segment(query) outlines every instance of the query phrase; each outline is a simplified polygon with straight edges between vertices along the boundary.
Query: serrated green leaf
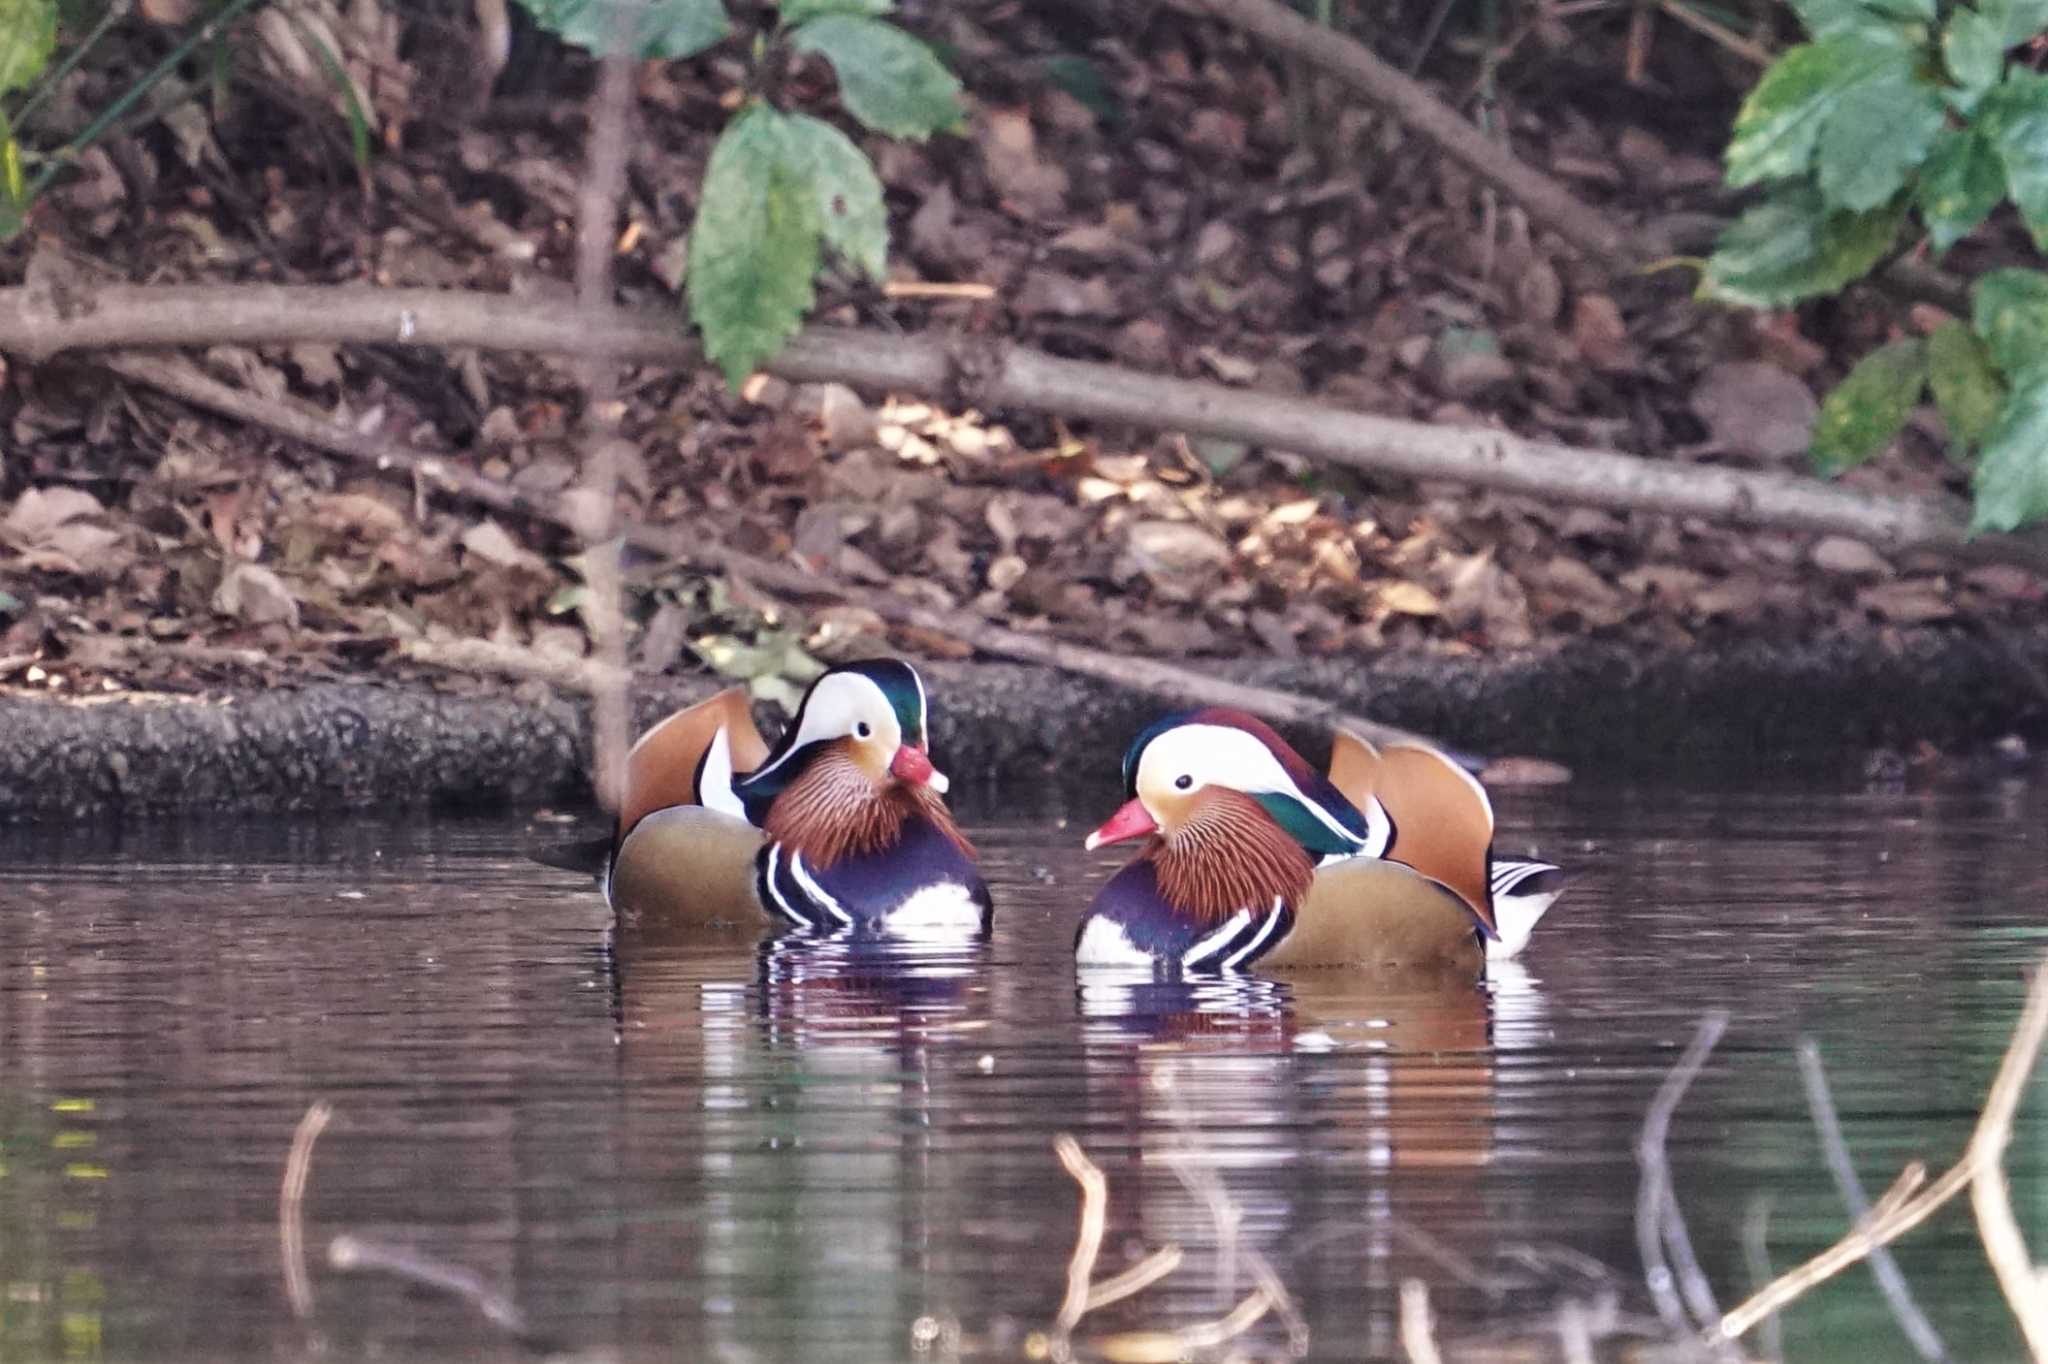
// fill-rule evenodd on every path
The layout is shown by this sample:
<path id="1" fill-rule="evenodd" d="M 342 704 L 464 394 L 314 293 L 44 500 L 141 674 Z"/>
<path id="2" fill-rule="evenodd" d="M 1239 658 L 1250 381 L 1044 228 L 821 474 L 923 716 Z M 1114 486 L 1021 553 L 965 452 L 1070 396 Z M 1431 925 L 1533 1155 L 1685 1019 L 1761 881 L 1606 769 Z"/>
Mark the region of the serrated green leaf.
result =
<path id="1" fill-rule="evenodd" d="M 1902 48 L 1874 41 L 1864 35 L 1844 34 L 1787 50 L 1768 70 L 1741 106 L 1725 156 L 1728 185 L 1735 187 L 1804 175 L 1811 165 L 1821 134 L 1845 98 L 1863 84 L 1881 78 L 1912 79 L 1911 55 Z"/>
<path id="2" fill-rule="evenodd" d="M 1904 199 L 1866 213 L 1829 211 L 1814 188 L 1803 184 L 1785 189 L 1748 210 L 1722 233 L 1699 286 L 1700 296 L 1755 308 L 1777 308 L 1806 297 L 1832 292 L 1869 271 L 1894 241 L 1904 215 Z"/>
<path id="3" fill-rule="evenodd" d="M 1905 185 L 1911 172 L 1919 166 L 1946 120 L 1945 106 L 1935 87 L 1904 68 L 1859 83 L 1844 93 L 1822 128 L 1816 151 L 1819 188 L 1831 207 L 1864 212 L 1886 202 Z"/>
<path id="4" fill-rule="evenodd" d="M 2001 50 L 2008 50 L 2039 35 L 2048 25 L 2048 0 L 1982 0 L 1978 9 L 1997 22 L 2001 30 Z"/>
<path id="5" fill-rule="evenodd" d="M 1823 401 L 1816 417 L 1810 457 L 1816 471 L 1829 476 L 1846 471 L 1876 455 L 1897 435 L 1918 403 L 1925 384 L 1927 367 L 1924 344 L 1917 339 L 1905 339 L 1887 344 L 1863 358 Z"/>
<path id="6" fill-rule="evenodd" d="M 713 148 L 690 241 L 687 293 L 690 315 L 705 337 L 706 354 L 719 366 L 733 387 L 778 351 L 798 327 L 815 299 L 813 281 L 819 265 L 821 232 L 817 196 L 802 165 L 793 164 L 785 146 L 786 118 L 771 107 L 756 105 L 734 118 Z"/>
<path id="7" fill-rule="evenodd" d="M 1792 6 L 1809 34 L 1816 39 L 1852 35 L 1899 43 L 1917 39 L 1909 30 L 1932 22 L 1937 11 L 1933 0 L 1792 0 Z"/>
<path id="8" fill-rule="evenodd" d="M 834 66 L 845 108 L 870 129 L 898 138 L 918 139 L 959 126 L 963 118 L 960 84 L 924 43 L 892 25 L 859 15 L 834 13 L 811 20 L 796 29 L 790 40 L 798 50 L 823 56 Z"/>
<path id="9" fill-rule="evenodd" d="M 1971 531 L 2011 531 L 2048 517 L 2048 365 L 2037 365 L 2016 380 L 2013 389 L 1988 433 L 1972 479 L 1974 496 Z"/>
<path id="10" fill-rule="evenodd" d="M 2033 270 L 2012 268 L 1993 271 L 1980 278 L 1972 288 L 1972 326 L 1998 368 L 2009 377 L 2034 369 L 2048 354 L 2048 274 Z"/>
<path id="11" fill-rule="evenodd" d="M 1983 344 L 1962 324 L 1953 320 L 1942 323 L 1927 339 L 1928 382 L 1950 436 L 1952 454 L 1963 458 L 1980 445 L 2005 401 L 2005 389 Z"/>
<path id="12" fill-rule="evenodd" d="M 878 283 L 885 279 L 889 234 L 883 188 L 866 154 L 840 130 L 807 114 L 786 115 L 785 140 L 789 156 L 815 190 L 824 242 L 836 253 Z"/>
<path id="13" fill-rule="evenodd" d="M 540 27 L 585 50 L 604 55 L 620 50 L 637 57 L 677 59 L 693 56 L 725 37 L 731 28 L 722 0 L 519 0 Z"/>
<path id="14" fill-rule="evenodd" d="M 782 23 L 786 26 L 794 26 L 827 14 L 842 13 L 875 16 L 891 13 L 895 8 L 894 0 L 782 0 L 779 6 Z"/>
<path id="15" fill-rule="evenodd" d="M 26 88 L 42 73 L 55 47 L 58 16 L 54 0 L 0 0 L 0 93 Z"/>
<path id="16" fill-rule="evenodd" d="M 2006 47 L 2000 22 L 1990 16 L 1968 9 L 1958 9 L 1953 13 L 1943 37 L 1943 50 L 1945 62 L 1953 78 L 1968 91 L 1982 91 L 1996 83 L 2003 70 Z"/>
<path id="17" fill-rule="evenodd" d="M 1934 249 L 1942 252 L 1980 225 L 2004 197 L 2006 188 L 2005 168 L 1992 147 L 1972 128 L 1943 129 L 1924 163 L 1915 190 L 1916 203 Z"/>

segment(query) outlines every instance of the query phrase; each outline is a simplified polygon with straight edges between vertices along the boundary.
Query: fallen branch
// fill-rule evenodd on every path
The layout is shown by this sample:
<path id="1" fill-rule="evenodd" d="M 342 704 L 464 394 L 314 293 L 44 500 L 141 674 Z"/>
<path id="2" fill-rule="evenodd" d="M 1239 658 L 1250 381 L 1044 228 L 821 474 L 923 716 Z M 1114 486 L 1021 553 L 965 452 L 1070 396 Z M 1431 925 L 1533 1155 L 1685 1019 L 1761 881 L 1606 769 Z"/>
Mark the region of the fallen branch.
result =
<path id="1" fill-rule="evenodd" d="M 1403 1281 L 1400 1290 L 1399 1328 L 1403 1349 L 1411 1364 L 1442 1364 L 1442 1356 L 1436 1344 L 1434 1322 L 1427 1285 L 1423 1280 L 1411 1278 Z"/>
<path id="2" fill-rule="evenodd" d="M 1174 7 L 1191 14 L 1217 18 L 1265 42 L 1276 52 L 1324 71 L 1370 103 L 1382 109 L 1482 181 L 1515 199 L 1529 216 L 1619 275 L 1642 271 L 1654 262 L 1634 229 L 1575 196 L 1562 183 L 1533 168 L 1507 144 L 1496 141 L 1418 81 L 1379 59 L 1368 47 L 1328 24 L 1315 22 L 1276 0 L 1167 0 Z M 1968 313 L 1968 291 L 1962 283 L 1932 268 L 1903 259 L 1888 266 L 1876 279 L 1897 297 L 1927 300 L 1956 313 Z M 1750 60 L 1768 62 L 1769 55 L 1757 47 L 1746 51 L 1734 35 L 1703 29 Z M 1665 4 L 1667 11 L 1691 24 L 1696 19 L 1681 6 Z"/>
<path id="3" fill-rule="evenodd" d="M 1986 1173 L 1993 1175 L 1986 1197 L 2004 1205 L 2004 1217 L 2012 1217 L 1999 1158 L 2009 1137 L 2011 1117 L 2048 1033 L 2048 964 L 2035 970 L 2024 1014 L 2008 1049 L 1964 1158 L 1922 1191 L 1926 1171 L 1918 1162 L 1909 1165 L 1871 1213 L 1836 1244 L 1787 1273 L 1726 1314 L 1707 1338 L 1710 1345 L 1735 1341 L 1762 1318 L 1920 1224 Z M 2022 1244 L 1990 1238 L 2007 1230 L 2017 1237 L 2017 1223 L 1995 1233 L 1984 1229 L 1985 1207 L 1977 1208 L 1987 1251 L 2017 1314 L 2041 1312 L 2044 1290 Z M 2020 1318 L 2036 1361 L 2047 1359 L 2032 1336 L 2028 1315 Z"/>
<path id="4" fill-rule="evenodd" d="M 463 1299 L 486 1320 L 518 1338 L 532 1337 L 523 1313 L 510 1299 L 484 1282 L 480 1275 L 466 1267 L 441 1261 L 413 1250 L 344 1234 L 334 1237 L 328 1247 L 329 1266 L 342 1271 L 374 1270 L 386 1273 Z"/>
<path id="5" fill-rule="evenodd" d="M 1383 475 L 1455 481 L 1546 501 L 1685 516 L 1750 526 L 1856 537 L 1890 552 L 1924 548 L 1963 561 L 2006 561 L 2048 573 L 2048 533 L 1970 536 L 1966 511 L 1954 498 L 1872 496 L 1802 476 L 1678 464 L 1522 437 L 1489 428 L 1439 426 L 1343 410 L 1314 402 L 1058 358 L 1011 344 L 980 339 L 910 338 L 818 327 L 801 332 L 768 368 L 786 378 L 950 398 L 985 408 L 1020 408 L 1245 441 Z M 674 314 L 612 310 L 588 317 L 573 306 L 478 293 L 345 287 L 208 286 L 152 288 L 79 284 L 68 291 L 48 283 L 0 291 L 0 350 L 37 358 L 69 349 L 182 344 L 258 344 L 312 341 L 415 344 L 594 355 L 680 365 L 702 364 L 701 353 L 681 336 Z"/>
<path id="6" fill-rule="evenodd" d="M 1871 1208 L 1844 1138 L 1817 1045 L 1810 1037 L 1801 1041 L 1797 1053 L 1811 1114 L 1822 1142 L 1824 1157 L 1852 1223 L 1863 1221 Z M 1891 1311 L 1917 1353 L 1932 1364 L 1948 1358 L 1941 1337 L 1917 1306 L 1897 1262 L 1887 1249 L 1875 1248 L 1870 1256 L 1872 1271 Z"/>
<path id="7" fill-rule="evenodd" d="M 1703 1019 L 1692 1041 L 1666 1077 L 1647 1111 L 1636 1148 L 1640 1174 L 1634 1227 L 1647 1283 L 1661 1319 L 1676 1336 L 1695 1328 L 1686 1315 L 1688 1307 L 1710 1320 L 1711 1291 L 1700 1274 L 1670 1178 L 1667 1149 L 1670 1124 L 1680 1103 L 1730 1020 L 1725 1012 L 1716 1012 Z M 1666 1254 L 1680 1261 L 1675 1273 Z"/>
<path id="8" fill-rule="evenodd" d="M 2002 1157 L 2010 1140 L 2014 1113 L 2048 1032 L 2048 963 L 2037 969 L 2022 1019 L 1993 1084 L 1966 1158 L 1973 1168 L 1972 1203 L 1987 1255 L 2035 1361 L 2048 1361 L 2048 1285 L 2032 1261 L 2013 1210 Z"/>
<path id="9" fill-rule="evenodd" d="M 755 585 L 790 597 L 857 603 L 892 623 L 959 639 L 989 655 L 1050 666 L 1135 690 L 1248 710 L 1278 722 L 1311 725 L 1345 724 L 1377 742 L 1433 742 L 1425 737 L 1340 711 L 1331 704 L 1293 693 L 1232 682 L 1162 661 L 1129 657 L 999 625 L 967 610 L 940 610 L 897 593 L 839 585 L 799 566 L 721 547 L 708 534 L 626 525 L 620 536 L 634 547 L 709 573 L 737 573 Z M 438 457 L 336 425 L 291 404 L 268 399 L 219 382 L 182 360 L 158 355 L 119 354 L 103 362 L 116 373 L 222 415 L 260 426 L 321 451 L 464 498 L 491 509 L 574 530 L 566 509 L 541 502 Z M 588 660 L 515 662 L 510 649 L 477 649 L 430 642 L 407 645 L 407 653 L 422 662 L 517 676 L 538 676 L 584 692 L 607 684 L 607 675 Z"/>
<path id="10" fill-rule="evenodd" d="M 280 1190 L 279 1219 L 280 1250 L 287 1297 L 295 1317 L 303 1321 L 311 1315 L 315 1302 L 305 1258 L 303 1230 L 303 1203 L 314 1145 L 332 1116 L 332 1106 L 323 1100 L 311 1103 L 295 1129 Z"/>
<path id="11" fill-rule="evenodd" d="M 1516 200 L 1533 218 L 1617 273 L 1639 268 L 1647 260 L 1621 225 L 1576 197 L 1555 180 L 1532 167 L 1435 96 L 1426 86 L 1377 57 L 1369 48 L 1330 25 L 1318 23 L 1273 0 L 1167 0 L 1175 8 L 1197 15 L 1217 18 L 1334 77 L 1414 131 L 1474 175 Z"/>

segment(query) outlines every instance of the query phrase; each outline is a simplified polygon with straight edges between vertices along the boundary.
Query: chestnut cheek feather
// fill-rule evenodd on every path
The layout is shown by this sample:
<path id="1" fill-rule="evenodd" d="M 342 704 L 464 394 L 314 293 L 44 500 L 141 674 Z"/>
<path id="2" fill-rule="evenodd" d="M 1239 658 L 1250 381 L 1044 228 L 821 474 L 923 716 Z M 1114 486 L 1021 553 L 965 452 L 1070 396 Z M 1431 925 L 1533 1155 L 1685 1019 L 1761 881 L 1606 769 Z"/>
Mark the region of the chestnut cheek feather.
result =
<path id="1" fill-rule="evenodd" d="M 1187 818 L 1150 853 L 1157 866 L 1161 892 L 1176 909 L 1205 920 L 1223 919 L 1243 908 L 1263 908 L 1277 898 L 1298 907 L 1314 878 L 1314 865 L 1305 849 L 1279 826 L 1256 800 L 1237 791 L 1210 788 L 1192 802 Z"/>

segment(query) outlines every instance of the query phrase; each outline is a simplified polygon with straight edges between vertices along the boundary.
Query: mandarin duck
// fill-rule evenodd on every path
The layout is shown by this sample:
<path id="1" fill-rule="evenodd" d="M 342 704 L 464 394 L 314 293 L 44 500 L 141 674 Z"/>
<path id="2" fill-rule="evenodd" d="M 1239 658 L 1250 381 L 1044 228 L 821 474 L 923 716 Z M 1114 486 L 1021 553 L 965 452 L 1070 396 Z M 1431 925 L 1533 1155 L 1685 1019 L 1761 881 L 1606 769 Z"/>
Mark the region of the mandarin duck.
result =
<path id="1" fill-rule="evenodd" d="M 1479 783 L 1449 758 L 1423 745 L 1376 746 L 1346 731 L 1336 734 L 1329 776 L 1318 775 L 1269 725 L 1239 711 L 1210 708 L 1166 717 L 1139 735 L 1123 760 L 1127 802 L 1087 838 L 1088 849 L 1144 836 L 1148 846 L 1100 890 L 1077 932 L 1076 955 L 1082 965 L 1161 965 L 1202 970 L 1331 965 L 1481 969 L 1487 957 L 1517 953 L 1562 886 L 1562 872 L 1546 863 L 1494 863 L 1492 807 Z"/>
<path id="2" fill-rule="evenodd" d="M 702 924 L 766 922 L 809 929 L 932 934 L 985 933 L 991 913 L 990 893 L 976 870 L 974 850 L 955 824 L 943 799 L 948 780 L 929 760 L 926 737 L 927 701 L 922 679 L 907 662 L 879 659 L 836 665 L 811 684 L 787 730 L 771 750 L 754 725 L 744 689 L 729 689 L 666 718 L 642 735 L 628 754 L 624 787 L 604 882 L 607 898 L 623 919 Z"/>

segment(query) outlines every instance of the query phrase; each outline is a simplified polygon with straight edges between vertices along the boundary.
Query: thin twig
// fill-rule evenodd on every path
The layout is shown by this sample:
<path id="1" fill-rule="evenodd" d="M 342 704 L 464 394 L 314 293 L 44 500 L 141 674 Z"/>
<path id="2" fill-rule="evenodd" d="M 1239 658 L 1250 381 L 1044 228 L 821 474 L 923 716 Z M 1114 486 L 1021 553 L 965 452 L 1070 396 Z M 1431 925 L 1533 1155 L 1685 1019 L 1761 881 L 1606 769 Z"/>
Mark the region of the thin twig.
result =
<path id="1" fill-rule="evenodd" d="M 2003 1154 L 2010 1140 L 2013 1116 L 2048 1032 L 2048 963 L 2036 968 L 2021 1020 L 1994 1082 L 1966 1158 L 1973 1167 L 1972 1203 L 1985 1251 L 2035 1361 L 2048 1361 L 2048 1288 L 2033 1263 L 2012 1207 L 2009 1183 L 2003 1165 Z"/>
<path id="2" fill-rule="evenodd" d="M 1924 1169 L 1910 1165 L 1868 1216 L 1833 1246 L 1784 1275 L 1725 1315 L 1709 1340 L 1735 1341 L 1765 1315 L 1925 1221 L 1965 1188 L 1973 1185 L 1981 1168 L 2000 1171 L 1989 1198 L 2011 1217 L 1998 1158 L 2008 1137 L 2011 1117 L 2048 1029 L 2048 966 L 2036 970 L 2025 1009 L 1964 1157 L 1925 1189 L 1908 1195 L 1924 1177 Z M 2039 1311 L 2042 1291 L 2022 1244 L 1994 1247 L 1986 1230 L 1986 1248 L 2005 1287 L 2007 1273 L 2026 1272 L 2009 1292 L 2015 1311 Z M 1984 1208 L 1980 1207 L 1980 1231 L 1984 1231 Z M 1994 1220 L 2000 1213 L 1995 1205 L 1989 1210 Z M 2006 1228 L 2017 1237 L 2016 1223 Z M 2010 1259 L 2016 1248 L 2019 1264 Z"/>
<path id="3" fill-rule="evenodd" d="M 1690 1249 L 1671 1183 L 1666 1146 L 1673 1115 L 1727 1025 L 1728 1013 L 1717 1011 L 1703 1018 L 1690 1045 L 1667 1075 L 1648 1110 L 1636 1145 L 1640 1176 L 1636 1209 L 1636 1236 L 1647 1283 L 1660 1316 L 1674 1334 L 1692 1330 L 1666 1251 L 1667 1241 L 1684 1246 L 1681 1264 L 1691 1259 Z"/>
<path id="4" fill-rule="evenodd" d="M 1658 0 L 1659 8 L 1670 17 L 1702 34 L 1759 67 L 1768 67 L 1774 60 L 1773 54 L 1762 45 L 1695 10 L 1681 0 Z"/>
<path id="5" fill-rule="evenodd" d="M 431 1258 L 412 1249 L 390 1245 L 344 1234 L 331 1239 L 328 1249 L 329 1266 L 342 1271 L 369 1270 L 382 1271 L 463 1299 L 488 1321 L 511 1334 L 523 1337 L 530 1335 L 523 1313 L 509 1298 L 487 1285 L 475 1271 Z"/>
<path id="6" fill-rule="evenodd" d="M 1080 1186 L 1082 1198 L 1075 1243 L 1068 1267 L 1066 1292 L 1056 1320 L 1057 1338 L 1063 1342 L 1088 1309 L 1091 1280 L 1106 1226 L 1107 1182 L 1100 1168 L 1090 1161 L 1072 1136 L 1062 1133 L 1055 1138 L 1054 1147 L 1061 1164 Z"/>
<path id="7" fill-rule="evenodd" d="M 1428 1286 L 1423 1280 L 1412 1278 L 1403 1281 L 1400 1290 L 1399 1330 L 1403 1348 L 1411 1364 L 1442 1364 L 1442 1357 L 1436 1343 Z"/>
<path id="8" fill-rule="evenodd" d="M 1824 1157 L 1852 1224 L 1870 1215 L 1870 1205 L 1845 1140 L 1817 1044 L 1809 1037 L 1800 1040 L 1797 1053 L 1810 1112 L 1821 1140 Z M 1903 1274 L 1889 1250 L 1879 1246 L 1870 1254 L 1871 1269 L 1890 1309 L 1917 1354 L 1931 1362 L 1947 1358 L 1942 1338 L 1918 1307 Z"/>
<path id="9" fill-rule="evenodd" d="M 1089 1285 L 1083 1310 L 1084 1314 L 1134 1295 L 1171 1274 L 1183 1262 L 1184 1254 L 1180 1247 L 1171 1245 L 1162 1248 L 1117 1274 Z"/>
<path id="10" fill-rule="evenodd" d="M 1118 1364 L 1170 1364 L 1187 1359 L 1193 1352 L 1213 1349 L 1246 1332 L 1274 1306 L 1263 1289 L 1255 1289 L 1223 1318 L 1169 1331 L 1142 1331 L 1121 1333 L 1090 1339 L 1092 1349 Z"/>
<path id="11" fill-rule="evenodd" d="M 279 1213 L 280 1250 L 287 1297 L 295 1318 L 306 1320 L 314 1310 L 315 1298 L 306 1264 L 303 1234 L 303 1203 L 314 1145 L 332 1116 L 332 1106 L 323 1100 L 311 1103 L 295 1129 L 280 1190 Z"/>
<path id="12" fill-rule="evenodd" d="M 1768 1246 L 1768 1235 L 1771 1200 L 1767 1195 L 1759 1195 L 1749 1200 L 1741 1226 L 1740 1242 L 1752 1292 L 1775 1278 L 1771 1265 Z M 1762 1322 L 1763 1354 L 1773 1364 L 1783 1364 L 1782 1326 L 1778 1315 L 1773 1313 Z"/>

